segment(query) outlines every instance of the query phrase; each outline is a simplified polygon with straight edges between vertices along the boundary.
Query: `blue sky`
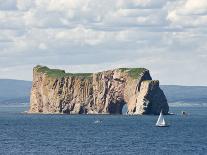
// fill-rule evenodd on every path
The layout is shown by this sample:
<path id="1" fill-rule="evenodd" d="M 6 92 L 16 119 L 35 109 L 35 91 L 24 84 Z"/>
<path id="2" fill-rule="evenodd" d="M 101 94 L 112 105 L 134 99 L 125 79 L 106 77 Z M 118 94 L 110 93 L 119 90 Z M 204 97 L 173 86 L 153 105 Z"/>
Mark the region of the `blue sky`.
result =
<path id="1" fill-rule="evenodd" d="M 207 85 L 207 19 L 207 0 L 57 0 L 0 0 L 0 78 L 6 78 L 32 80 L 32 68 L 37 64 L 47 65 L 51 67 L 64 69 L 69 72 L 93 72 L 122 67 L 143 67 L 148 68 L 151 72 L 153 79 L 159 79 L 162 84 L 199 85 Z"/>

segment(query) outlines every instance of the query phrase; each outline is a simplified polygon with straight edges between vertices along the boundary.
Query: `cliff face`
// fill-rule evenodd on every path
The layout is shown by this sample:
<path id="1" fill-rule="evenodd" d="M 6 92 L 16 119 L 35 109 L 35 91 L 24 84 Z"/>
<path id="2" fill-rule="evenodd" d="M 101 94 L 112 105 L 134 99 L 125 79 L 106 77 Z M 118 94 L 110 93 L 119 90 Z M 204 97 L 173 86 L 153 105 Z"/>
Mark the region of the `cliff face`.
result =
<path id="1" fill-rule="evenodd" d="M 147 69 L 139 68 L 123 68 L 112 70 L 91 74 L 74 74 L 66 73 L 62 70 L 53 70 L 42 66 L 38 66 L 33 69 L 33 83 L 30 101 L 30 113 L 55 113 L 78 114 L 121 114 L 124 104 L 127 104 L 128 110 L 127 114 L 158 114 L 162 108 L 164 114 L 168 113 L 169 109 L 165 95 L 159 86 L 159 81 L 153 81 Z"/>

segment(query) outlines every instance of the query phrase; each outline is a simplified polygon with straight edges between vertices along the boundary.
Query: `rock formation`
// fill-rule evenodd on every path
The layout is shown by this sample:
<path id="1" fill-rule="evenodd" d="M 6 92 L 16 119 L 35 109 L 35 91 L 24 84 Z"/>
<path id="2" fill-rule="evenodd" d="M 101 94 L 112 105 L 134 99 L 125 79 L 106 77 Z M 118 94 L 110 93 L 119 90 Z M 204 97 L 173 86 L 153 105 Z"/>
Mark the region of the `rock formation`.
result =
<path id="1" fill-rule="evenodd" d="M 168 114 L 169 108 L 165 95 L 159 86 L 159 81 L 153 81 L 148 70 L 143 68 L 123 68 L 95 73 L 76 73 L 78 74 L 67 73 L 63 70 L 52 69 L 42 66 L 36 66 L 33 70 L 33 83 L 30 101 L 30 113 L 54 113 L 77 114 L 121 114 L 123 106 L 127 104 L 128 109 L 127 113 L 132 115 L 137 114 L 159 114 L 161 108 L 164 114 Z"/>

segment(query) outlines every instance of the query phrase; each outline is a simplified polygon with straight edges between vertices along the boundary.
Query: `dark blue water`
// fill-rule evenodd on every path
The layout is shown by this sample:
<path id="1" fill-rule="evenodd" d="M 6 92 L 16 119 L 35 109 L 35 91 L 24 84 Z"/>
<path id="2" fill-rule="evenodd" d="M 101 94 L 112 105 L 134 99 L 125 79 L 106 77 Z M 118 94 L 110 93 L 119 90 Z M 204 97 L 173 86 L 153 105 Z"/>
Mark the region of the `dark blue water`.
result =
<path id="1" fill-rule="evenodd" d="M 21 114 L 20 112 L 25 110 L 25 107 L 0 107 L 0 154 L 44 154 L 48 155 L 65 154 L 113 154 L 111 155 L 121 154 L 125 155 L 130 154 L 199 154 L 207 154 L 207 108 L 171 108 L 171 112 L 180 113 L 181 110 L 185 110 L 191 114 L 187 117 L 179 115 L 169 116 L 164 117 L 172 125 L 167 128 L 159 128 L 154 126 L 158 116 L 125 116 L 93 115 L 31 115 Z M 93 122 L 98 119 L 102 120 L 102 123 L 96 124 Z"/>

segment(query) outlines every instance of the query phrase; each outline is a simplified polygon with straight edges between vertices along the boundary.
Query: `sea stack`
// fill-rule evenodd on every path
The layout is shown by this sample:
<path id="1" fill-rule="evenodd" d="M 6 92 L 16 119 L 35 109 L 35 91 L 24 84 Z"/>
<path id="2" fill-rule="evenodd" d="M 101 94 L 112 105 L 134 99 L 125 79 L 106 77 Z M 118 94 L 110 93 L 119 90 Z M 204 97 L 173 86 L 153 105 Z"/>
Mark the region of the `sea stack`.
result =
<path id="1" fill-rule="evenodd" d="M 127 114 L 132 115 L 153 114 L 158 115 L 162 109 L 163 114 L 168 114 L 169 108 L 164 92 L 159 88 L 159 81 L 152 79 L 148 70 L 144 68 L 122 68 L 111 70 L 95 73 L 67 73 L 63 70 L 51 69 L 45 66 L 39 66 L 39 65 L 33 68 L 33 83 L 31 92 L 29 113 L 58 114 L 58 113 L 71 114 L 122 114 L 122 107 L 126 104 L 128 108 Z"/>

